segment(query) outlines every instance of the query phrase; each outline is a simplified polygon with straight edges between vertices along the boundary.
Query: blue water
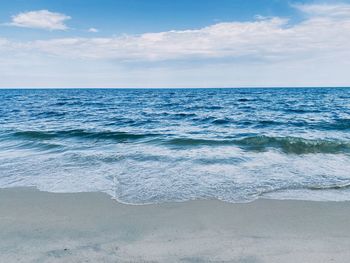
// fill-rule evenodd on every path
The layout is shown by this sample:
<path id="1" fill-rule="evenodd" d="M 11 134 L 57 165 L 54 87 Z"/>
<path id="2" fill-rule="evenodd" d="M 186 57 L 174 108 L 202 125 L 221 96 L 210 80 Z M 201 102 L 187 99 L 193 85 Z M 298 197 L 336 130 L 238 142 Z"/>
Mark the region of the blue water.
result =
<path id="1" fill-rule="evenodd" d="M 350 89 L 335 88 L 327 89 L 307 89 L 133 89 L 129 90 L 105 89 L 25 90 L 0 90 L 0 187 L 34 186 L 45 191 L 66 192 L 101 191 L 124 203 L 142 204 L 199 199 L 217 199 L 233 202 L 246 202 L 261 198 L 320 200 L 350 200 Z"/>

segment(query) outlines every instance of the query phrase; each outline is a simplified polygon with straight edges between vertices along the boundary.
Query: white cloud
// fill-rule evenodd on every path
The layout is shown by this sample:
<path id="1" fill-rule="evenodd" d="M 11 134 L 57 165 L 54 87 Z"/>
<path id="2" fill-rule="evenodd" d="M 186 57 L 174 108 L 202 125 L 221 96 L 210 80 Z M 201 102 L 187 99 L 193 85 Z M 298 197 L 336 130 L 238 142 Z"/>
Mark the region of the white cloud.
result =
<path id="1" fill-rule="evenodd" d="M 88 32 L 95 33 L 99 32 L 99 30 L 95 28 L 91 27 L 93 28 L 89 28 L 88 31 Z"/>
<path id="2" fill-rule="evenodd" d="M 177 30 L 155 33 L 147 33 L 139 35 L 125 35 L 117 37 L 97 38 L 64 38 L 45 40 L 39 40 L 21 44 L 29 49 L 36 50 L 56 56 L 74 58 L 105 59 L 125 61 L 153 61 L 203 59 L 248 59 L 271 60 L 295 59 L 301 57 L 309 57 L 325 55 L 329 52 L 341 52 L 349 54 L 350 48 L 348 44 L 350 40 L 350 5 L 340 4 L 338 5 L 300 5 L 296 6 L 300 11 L 309 15 L 307 19 L 297 24 L 290 24 L 287 19 L 275 17 L 246 22 L 234 22 L 220 23 L 199 29 L 175 31 Z M 96 28 L 90 28 L 89 32 L 98 32 Z M 349 12 L 348 16 L 344 15 Z"/>
<path id="3" fill-rule="evenodd" d="M 348 4 L 336 4 L 332 5 L 328 4 L 298 4 L 293 6 L 306 14 L 307 14 L 311 16 L 331 17 L 336 18 L 334 17 L 345 18 L 350 18 L 350 5 Z"/>
<path id="4" fill-rule="evenodd" d="M 323 55 L 329 52 L 350 52 L 350 47 L 348 43 L 350 39 L 350 16 L 344 16 L 348 11 L 350 15 L 350 5 L 297 5 L 299 10 L 311 16 L 299 24 L 289 24 L 288 20 L 279 17 L 260 19 L 248 22 L 234 22 L 220 23 L 194 30 L 170 31 L 155 33 L 147 33 L 139 35 L 124 35 L 119 37 L 101 38 L 64 38 L 45 40 L 40 40 L 24 43 L 12 43 L 15 45 L 57 56 L 73 58 L 107 59 L 125 61 L 155 61 L 197 59 L 218 59 L 222 58 L 272 60 L 277 60 L 302 57 L 309 57 Z M 98 32 L 96 28 L 90 28 L 89 32 Z M 53 29 L 53 23 L 49 23 Z M 59 28 L 65 28 L 62 24 Z"/>
<path id="5" fill-rule="evenodd" d="M 39 10 L 37 11 L 33 11 L 20 13 L 12 17 L 12 21 L 10 25 L 14 26 L 30 28 L 34 28 L 50 30 L 66 30 L 68 27 L 63 23 L 67 20 L 71 19 L 71 17 L 64 14 L 53 12 L 46 10 Z"/>
<path id="6" fill-rule="evenodd" d="M 332 14 L 327 17 L 311 17 L 300 24 L 289 24 L 287 20 L 282 18 L 272 18 L 248 22 L 239 22 L 221 23 L 195 30 L 171 31 L 156 33 L 148 33 L 136 36 L 130 35 L 107 38 L 69 38 L 35 41 L 29 44 L 34 48 L 53 55 L 77 58 L 104 59 L 127 61 L 139 60 L 144 61 L 161 61 L 182 59 L 242 59 L 277 60 L 304 57 L 308 57 L 324 55 L 328 52 L 350 52 L 350 17 L 339 18 L 333 19 Z"/>
<path id="7" fill-rule="evenodd" d="M 272 18 L 261 21 L 222 23 L 196 30 L 171 31 L 156 33 L 148 33 L 136 36 L 126 35 L 120 37 L 104 38 L 64 38 L 30 42 L 31 47 L 53 55 L 80 58 L 103 59 L 117 59 L 127 61 L 143 60 L 156 61 L 183 59 L 203 58 L 207 59 L 214 58 L 241 57 L 247 56 L 256 57 L 273 57 L 280 53 L 281 40 L 285 42 L 288 38 L 289 31 L 283 29 L 287 22 L 286 20 L 278 18 Z M 296 49 L 287 43 L 290 49 Z"/>

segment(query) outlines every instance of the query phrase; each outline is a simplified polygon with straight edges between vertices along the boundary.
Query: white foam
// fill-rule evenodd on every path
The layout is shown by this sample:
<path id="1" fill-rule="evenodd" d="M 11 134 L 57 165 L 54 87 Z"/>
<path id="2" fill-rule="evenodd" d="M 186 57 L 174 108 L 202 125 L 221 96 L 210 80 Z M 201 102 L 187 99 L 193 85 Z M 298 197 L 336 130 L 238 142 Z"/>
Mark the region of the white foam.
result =
<path id="1" fill-rule="evenodd" d="M 262 152 L 245 152 L 239 148 L 232 146 L 210 147 L 200 147 L 183 150 L 173 149 L 152 145 L 122 144 L 110 150 L 78 151 L 72 151 L 63 153 L 37 154 L 33 157 L 29 152 L 13 153 L 3 160 L 0 166 L 0 187 L 34 186 L 42 190 L 53 192 L 80 192 L 103 191 L 122 202 L 138 204 L 147 203 L 155 203 L 167 201 L 181 201 L 197 199 L 217 199 L 233 202 L 240 202 L 251 201 L 261 197 L 280 199 L 331 200 L 350 200 L 350 192 L 339 190 L 308 190 L 306 188 L 350 183 L 350 156 L 341 154 L 333 155 L 329 154 L 287 155 L 276 151 Z"/>

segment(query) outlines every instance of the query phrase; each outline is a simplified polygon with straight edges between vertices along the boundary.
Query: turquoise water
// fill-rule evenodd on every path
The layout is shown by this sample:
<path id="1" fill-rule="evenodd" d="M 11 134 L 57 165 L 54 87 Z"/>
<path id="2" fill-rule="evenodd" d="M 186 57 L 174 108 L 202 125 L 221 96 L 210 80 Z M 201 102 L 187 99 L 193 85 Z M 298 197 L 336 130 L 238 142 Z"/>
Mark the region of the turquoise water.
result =
<path id="1" fill-rule="evenodd" d="M 327 89 L 280 89 L 81 89 L 43 90 L 0 90 L 0 187 L 34 186 L 45 191 L 62 192 L 102 191 L 125 203 L 142 204 L 199 199 L 217 199 L 233 202 L 245 202 L 261 198 L 320 200 L 350 200 L 350 89 L 341 88 Z"/>

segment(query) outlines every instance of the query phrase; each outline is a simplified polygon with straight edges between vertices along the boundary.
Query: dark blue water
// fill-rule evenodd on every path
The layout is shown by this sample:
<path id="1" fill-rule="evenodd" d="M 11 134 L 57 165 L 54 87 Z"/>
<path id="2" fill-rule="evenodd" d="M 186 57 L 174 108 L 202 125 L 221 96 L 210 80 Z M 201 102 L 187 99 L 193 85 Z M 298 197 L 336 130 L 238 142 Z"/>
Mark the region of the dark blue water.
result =
<path id="1" fill-rule="evenodd" d="M 260 197 L 282 199 L 286 198 L 316 200 L 350 200 L 350 89 L 321 89 L 136 89 L 128 90 L 106 89 L 26 90 L 0 90 L 0 187 L 35 186 L 42 190 L 59 192 L 104 191 L 120 201 L 133 204 L 200 199 L 218 199 L 233 202 L 242 202 L 254 200 Z"/>

